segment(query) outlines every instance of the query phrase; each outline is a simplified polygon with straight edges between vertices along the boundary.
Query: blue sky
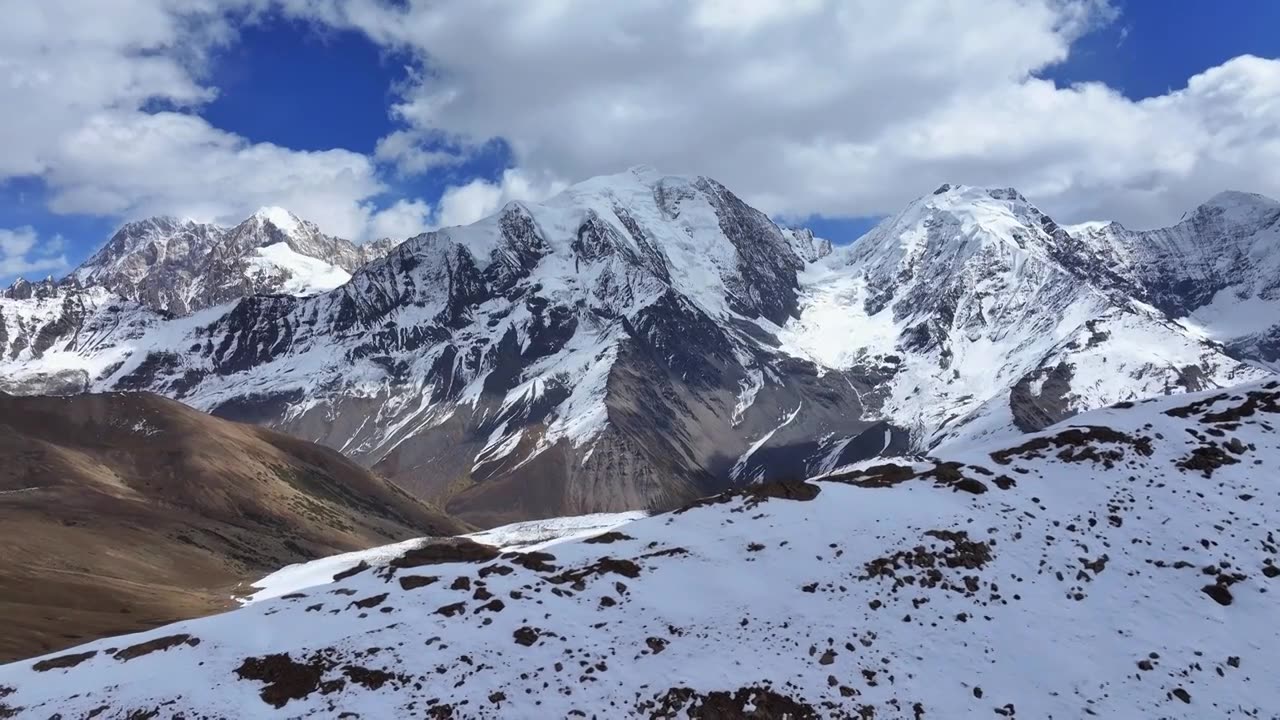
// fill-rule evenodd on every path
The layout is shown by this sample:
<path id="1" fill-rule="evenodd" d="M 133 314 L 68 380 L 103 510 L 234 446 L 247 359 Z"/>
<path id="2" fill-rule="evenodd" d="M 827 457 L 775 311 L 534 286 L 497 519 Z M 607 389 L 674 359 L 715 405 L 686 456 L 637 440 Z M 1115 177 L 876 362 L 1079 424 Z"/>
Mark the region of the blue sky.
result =
<path id="1" fill-rule="evenodd" d="M 429 96 L 434 81 L 423 60 L 433 52 L 432 46 L 387 40 L 355 21 L 336 23 L 294 17 L 269 9 L 251 19 L 231 12 L 234 41 L 215 44 L 201 60 L 196 82 L 217 92 L 212 99 L 184 105 L 159 97 L 141 106 L 143 113 L 174 109 L 203 119 L 212 129 L 238 137 L 238 142 L 253 147 L 266 143 L 297 153 L 345 150 L 367 159 L 374 157 L 380 138 L 416 125 L 392 107 L 408 98 Z M 1035 74 L 1064 88 L 1080 82 L 1102 82 L 1132 102 L 1160 96 L 1186 86 L 1189 77 L 1248 53 L 1266 59 L 1280 57 L 1280 2 L 1237 0 L 1220 3 L 1168 3 L 1151 0 L 1112 1 L 1112 13 L 1072 40 L 1068 59 L 1038 69 Z M 122 220 L 144 208 L 165 207 L 164 200 L 137 202 L 127 198 L 115 203 L 124 210 L 82 211 L 94 203 L 69 199 L 65 186 L 51 192 L 50 183 L 65 182 L 55 165 L 40 173 L 9 172 L 0 176 L 0 229 L 29 228 L 39 240 L 32 256 L 62 254 L 72 267 L 99 246 Z M 400 201 L 423 200 L 438 216 L 443 192 L 478 180 L 502 186 L 507 169 L 521 169 L 522 159 L 502 136 L 472 141 L 467 151 L 425 172 L 401 172 L 387 159 L 369 161 L 371 176 L 354 195 L 356 204 L 373 214 Z M 925 192 L 939 179 L 990 184 L 989 178 L 1000 178 L 1001 163 L 973 172 L 973 177 L 953 177 L 950 173 L 966 171 L 942 160 L 912 183 L 883 197 L 869 191 L 867 200 L 844 209 L 838 202 L 815 207 L 813 212 L 791 209 L 777 214 L 789 223 L 803 223 L 837 242 L 852 241 L 901 198 Z M 577 165 L 547 160 L 545 153 L 539 162 L 567 182 L 583 179 Z M 767 207 L 772 190 L 764 183 L 744 183 L 749 200 L 759 196 Z M 438 136 L 428 131 L 417 141 L 430 150 Z M 541 147 L 536 136 L 517 138 L 520 147 Z M 714 168 L 662 168 L 680 172 L 703 171 L 715 175 Z M 794 200 L 778 199 L 778 207 L 797 206 Z M 1021 171 L 1011 168 L 1009 183 L 1013 184 Z M 9 282 L 14 274 L 0 272 L 0 282 Z M 719 177 L 736 191 L 734 177 Z M 1186 189 L 1186 197 L 1196 197 L 1199 187 Z M 526 153 L 532 168 L 536 153 Z"/>

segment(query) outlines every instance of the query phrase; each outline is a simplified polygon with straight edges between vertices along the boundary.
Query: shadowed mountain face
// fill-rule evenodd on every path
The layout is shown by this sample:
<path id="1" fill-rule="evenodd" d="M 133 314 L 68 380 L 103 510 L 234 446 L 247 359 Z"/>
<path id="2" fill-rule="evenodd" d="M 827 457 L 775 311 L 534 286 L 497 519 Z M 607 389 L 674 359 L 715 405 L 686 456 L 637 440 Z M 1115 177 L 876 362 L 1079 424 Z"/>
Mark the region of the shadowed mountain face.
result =
<path id="1" fill-rule="evenodd" d="M 1263 377 L 1266 364 L 1223 346 L 1148 302 L 1136 279 L 1102 247 L 1060 227 L 1014 190 L 946 186 L 916 201 L 851 246 L 835 249 L 805 231 L 782 228 L 711 179 L 666 176 L 640 168 L 584 182 L 543 203 L 511 203 L 489 219 L 410 238 L 330 292 L 308 297 L 256 295 L 180 318 L 167 317 L 94 286 L 59 297 L 0 300 L 0 385 L 11 392 L 148 389 L 226 418 L 270 426 L 332 447 L 464 518 L 481 525 L 575 513 L 673 507 L 693 498 L 755 481 L 816 474 L 871 456 L 928 452 L 1042 428 L 1083 410 L 1133 398 L 1217 387 Z M 1214 228 L 1252 222 L 1252 214 L 1227 213 Z"/>
<path id="2" fill-rule="evenodd" d="M 6 551 L 0 555 L 0 661 L 50 651 L 90 638 L 135 630 L 228 608 L 239 583 L 286 564 L 416 536 L 454 534 L 466 527 L 350 462 L 335 451 L 268 430 L 217 419 L 173 401 L 146 393 L 114 393 L 60 398 L 0 396 L 0 532 Z"/>

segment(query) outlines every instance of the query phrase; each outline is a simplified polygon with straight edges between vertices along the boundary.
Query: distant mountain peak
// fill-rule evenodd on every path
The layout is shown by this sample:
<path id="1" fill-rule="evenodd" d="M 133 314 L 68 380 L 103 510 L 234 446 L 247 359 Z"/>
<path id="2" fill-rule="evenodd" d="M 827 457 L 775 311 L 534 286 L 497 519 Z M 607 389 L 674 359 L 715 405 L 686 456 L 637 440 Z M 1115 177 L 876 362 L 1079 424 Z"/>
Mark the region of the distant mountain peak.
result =
<path id="1" fill-rule="evenodd" d="M 1226 190 L 1216 194 L 1204 203 L 1201 207 L 1213 207 L 1230 208 L 1243 206 L 1273 208 L 1280 207 L 1280 201 L 1271 198 L 1261 194 L 1234 190 Z"/>
<path id="2" fill-rule="evenodd" d="M 944 183 L 928 195 L 922 196 L 919 200 L 927 200 L 931 197 L 944 196 L 966 200 L 985 198 L 996 200 L 1007 200 L 1023 202 L 1027 202 L 1026 198 L 1014 187 L 992 187 L 952 183 Z"/>
<path id="3" fill-rule="evenodd" d="M 125 223 L 106 244 L 69 276 L 84 287 L 98 286 L 156 310 L 185 314 L 254 294 L 265 293 L 308 295 L 332 289 L 349 280 L 350 274 L 370 260 L 384 256 L 394 246 L 388 241 L 376 241 L 360 247 L 345 239 L 324 235 L 316 225 L 281 207 L 265 206 L 232 228 L 168 216 L 149 217 Z"/>
<path id="4" fill-rule="evenodd" d="M 1218 193 L 1187 215 L 1184 219 L 1195 221 L 1199 218 L 1215 218 L 1241 228 L 1248 227 L 1252 233 L 1265 225 L 1271 225 L 1280 215 L 1280 202 L 1261 194 L 1230 190 Z"/>
<path id="5" fill-rule="evenodd" d="M 270 223 L 283 232 L 289 235 L 295 235 L 302 229 L 303 221 L 290 211 L 277 206 L 264 206 L 253 213 L 252 220 L 265 221 Z"/>

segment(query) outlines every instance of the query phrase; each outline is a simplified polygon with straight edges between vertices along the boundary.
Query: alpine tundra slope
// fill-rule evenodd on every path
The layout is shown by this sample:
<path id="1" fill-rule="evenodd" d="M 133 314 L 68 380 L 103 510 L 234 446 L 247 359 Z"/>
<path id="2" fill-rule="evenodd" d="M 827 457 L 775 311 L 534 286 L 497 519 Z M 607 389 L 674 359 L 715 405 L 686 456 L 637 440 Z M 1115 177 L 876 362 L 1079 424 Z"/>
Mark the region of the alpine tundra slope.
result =
<path id="1" fill-rule="evenodd" d="M 221 416 L 260 423 L 329 445 L 478 526 L 569 514 L 669 508 L 707 494 L 761 480 L 804 477 L 867 458 L 923 452 L 1037 430 L 1080 411 L 1127 399 L 1219 387 L 1268 376 L 1265 343 L 1225 345 L 1214 338 L 1211 317 L 1193 326 L 1142 287 L 1092 240 L 1068 233 L 1014 190 L 942 186 L 848 247 L 835 248 L 806 231 L 781 227 L 708 177 L 673 177 L 642 167 L 578 184 L 544 203 L 512 202 L 484 221 L 416 236 L 359 268 L 345 284 L 315 296 L 254 295 L 179 317 L 137 303 L 77 270 L 80 288 L 64 283 L 28 298 L 0 300 L 0 380 L 13 393 L 146 388 Z M 1249 196 L 1234 209 L 1196 211 L 1216 218 L 1199 242 L 1208 247 L 1270 223 L 1266 199 Z M 1162 284 L 1162 297 L 1199 292 L 1194 281 Z M 1265 262 L 1252 269 L 1257 278 L 1276 278 L 1280 271 Z"/>
<path id="2" fill-rule="evenodd" d="M 926 462 L 864 462 L 807 482 L 761 482 L 596 535 L 529 552 L 506 552 L 462 538 L 429 539 L 402 545 L 305 587 L 225 613 L 0 667 L 0 704 L 10 717 L 415 717 L 448 718 L 638 717 L 879 718 L 1262 718 L 1280 711 L 1278 592 L 1280 543 L 1280 382 L 1266 380 L 1227 390 L 1153 399 L 1086 413 L 1041 432 L 980 448 L 945 449 Z"/>

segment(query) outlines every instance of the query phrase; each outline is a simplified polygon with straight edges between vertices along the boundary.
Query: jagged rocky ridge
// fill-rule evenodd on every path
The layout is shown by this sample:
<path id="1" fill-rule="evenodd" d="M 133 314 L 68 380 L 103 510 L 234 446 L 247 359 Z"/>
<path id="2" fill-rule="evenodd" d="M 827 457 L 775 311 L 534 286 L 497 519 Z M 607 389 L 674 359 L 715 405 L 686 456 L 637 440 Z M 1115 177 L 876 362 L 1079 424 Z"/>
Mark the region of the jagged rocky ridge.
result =
<path id="1" fill-rule="evenodd" d="M 529 552 L 503 552 L 462 539 L 436 539 L 351 556 L 285 595 L 230 612 L 0 667 L 0 706 L 16 717 L 78 716 L 339 717 L 511 718 L 516 717 L 870 718 L 1270 717 L 1280 705 L 1280 690 L 1269 678 L 1280 657 L 1280 633 L 1274 597 L 1280 578 L 1276 477 L 1280 468 L 1280 383 L 1274 381 L 1182 397 L 1166 397 L 1089 413 L 1014 442 L 942 453 L 924 462 L 868 462 L 806 482 L 764 482 L 598 535 Z"/>
<path id="2" fill-rule="evenodd" d="M 281 208 L 264 208 L 232 228 L 169 217 L 158 217 L 128 223 L 115 233 L 101 249 L 58 284 L 49 279 L 35 285 L 20 279 L 2 294 L 9 299 L 49 298 L 74 293 L 84 287 L 99 287 L 154 310 L 183 315 L 255 294 L 278 293 L 306 295 L 330 290 L 347 281 L 357 268 L 387 253 L 393 245 L 389 239 L 360 245 L 322 233 L 317 226 Z"/>
<path id="3" fill-rule="evenodd" d="M 834 249 L 807 231 L 781 228 L 710 178 L 668 177 L 641 167 L 580 184 L 544 203 L 512 203 L 484 222 L 411 238 L 331 292 L 307 298 L 259 295 L 172 320 L 94 288 L 96 302 L 67 309 L 65 299 L 0 303 L 0 313 L 24 323 L 26 341 L 8 341 L 0 377 L 15 390 L 150 389 L 227 417 L 266 424 L 330 445 L 476 524 L 586 512 L 666 507 L 758 479 L 811 475 L 867 457 L 908 453 L 1039 429 L 1079 411 L 1121 400 L 1233 384 L 1266 374 L 1132 294 L 1132 285 L 1100 251 L 1055 224 L 1014 191 L 947 186 L 919 200 L 852 246 Z"/>
<path id="4" fill-rule="evenodd" d="M 1135 232 L 1117 223 L 1095 224 L 1081 228 L 1077 235 L 1105 263 L 1115 269 L 1132 295 L 1157 308 L 1200 336 L 1224 344 L 1235 357 L 1256 361 L 1273 370 L 1280 370 L 1280 202 L 1253 193 L 1223 192 L 1189 214 L 1173 227 Z"/>

